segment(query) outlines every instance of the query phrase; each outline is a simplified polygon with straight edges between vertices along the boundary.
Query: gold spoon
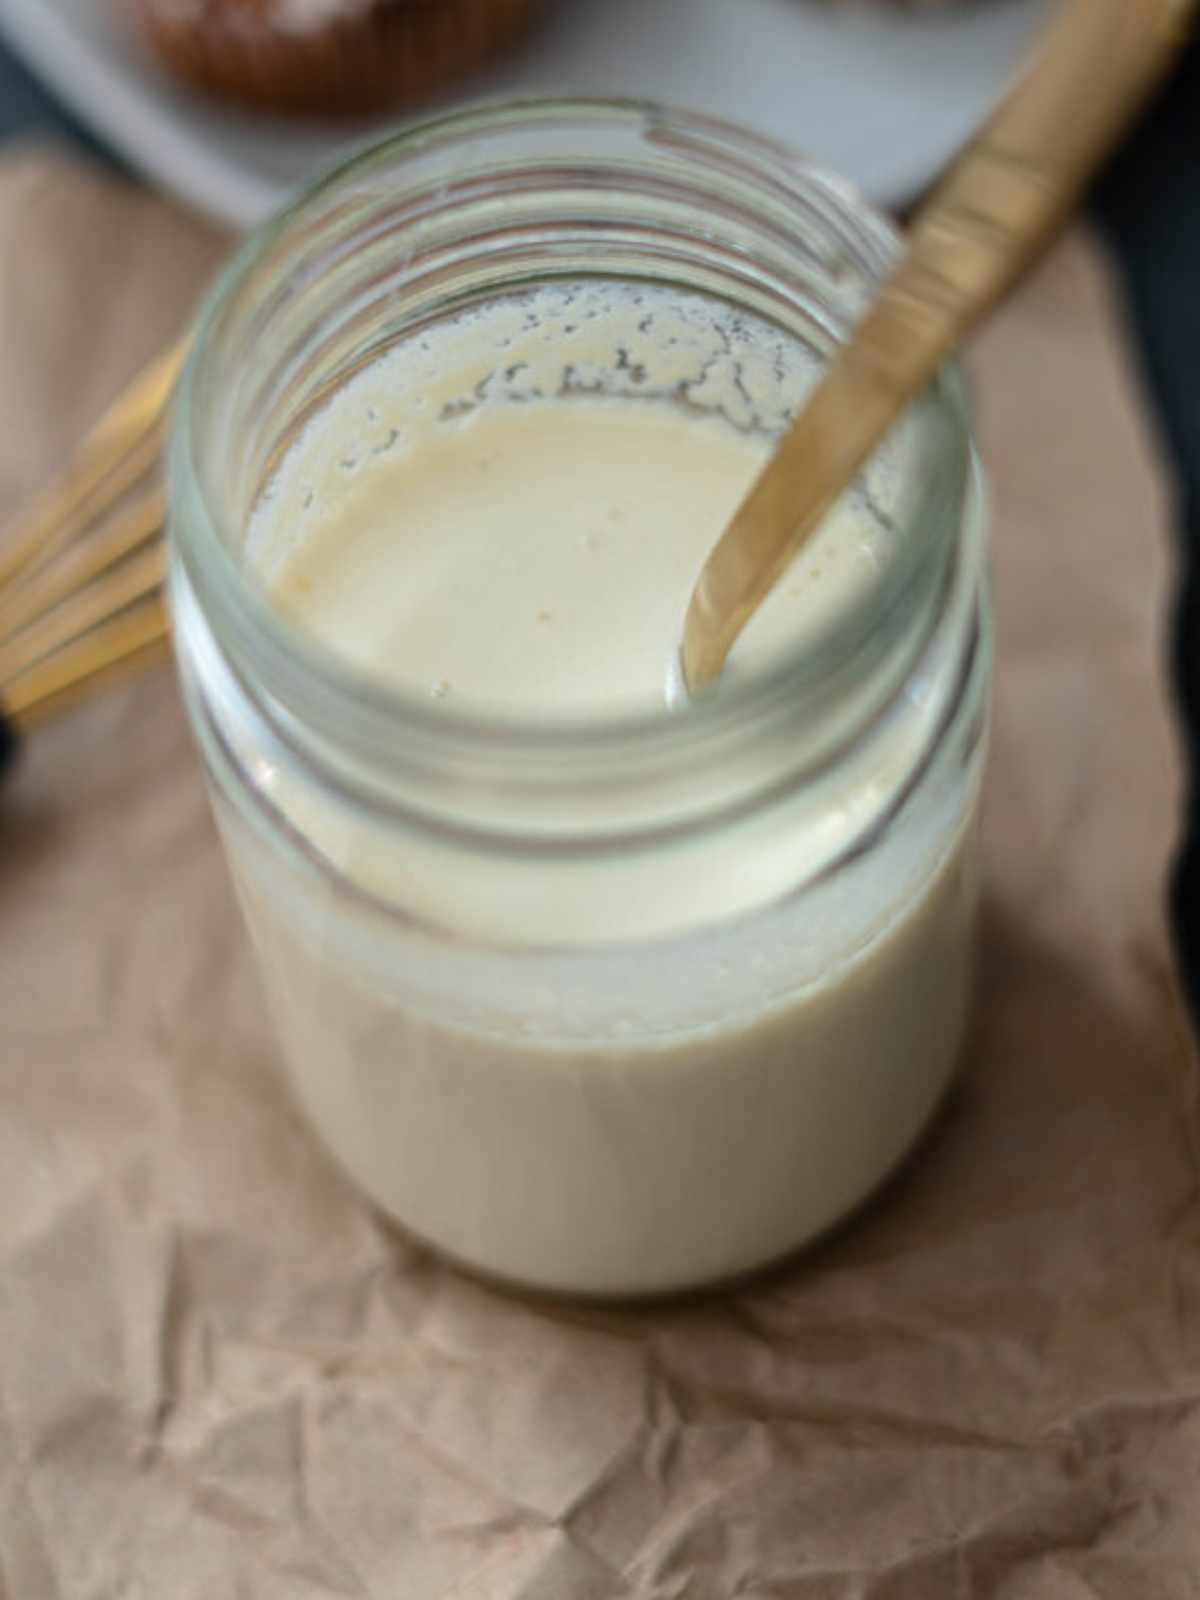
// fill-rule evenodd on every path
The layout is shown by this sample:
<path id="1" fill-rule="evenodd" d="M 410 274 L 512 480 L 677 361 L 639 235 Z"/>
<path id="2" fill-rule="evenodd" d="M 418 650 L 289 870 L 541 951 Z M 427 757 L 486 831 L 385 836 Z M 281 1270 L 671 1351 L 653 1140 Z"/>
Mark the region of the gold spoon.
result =
<path id="1" fill-rule="evenodd" d="M 1118 135 L 1162 75 L 1181 41 L 1196 0 L 1069 0 L 1048 30 L 1036 58 L 979 134 L 967 145 L 914 220 L 908 250 L 782 440 L 707 558 L 690 600 L 680 653 L 684 684 L 693 695 L 715 682 L 737 637 L 824 516 L 910 401 L 929 383 L 955 348 L 1031 264 Z"/>

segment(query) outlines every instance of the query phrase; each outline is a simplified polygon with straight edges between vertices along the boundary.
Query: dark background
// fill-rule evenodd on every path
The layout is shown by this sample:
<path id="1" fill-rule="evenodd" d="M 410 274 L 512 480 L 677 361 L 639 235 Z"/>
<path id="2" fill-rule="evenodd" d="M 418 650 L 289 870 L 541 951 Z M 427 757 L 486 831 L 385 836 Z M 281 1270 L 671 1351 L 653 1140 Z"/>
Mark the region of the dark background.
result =
<path id="1" fill-rule="evenodd" d="M 1200 789 L 1197 784 L 1197 735 L 1200 728 L 1200 48 L 1194 43 L 1186 52 L 1178 73 L 1136 127 L 1087 200 L 1116 266 L 1147 391 L 1172 479 L 1176 577 L 1164 681 L 1173 691 L 1188 755 L 1188 783 L 1169 895 L 1173 929 L 1194 1020 L 1200 1016 Z M 0 47 L 0 137 L 55 134 L 85 147 L 96 157 L 120 165 Z"/>
<path id="2" fill-rule="evenodd" d="M 1172 478 L 1176 569 L 1175 599 L 1170 636 L 1170 677 L 1188 757 L 1188 781 L 1176 859 L 1169 890 L 1176 945 L 1194 1024 L 1200 1016 L 1200 793 L 1197 782 L 1198 737 L 1200 733 L 1200 45 L 1192 43 L 1176 75 L 1096 185 L 1089 202 L 1117 266 L 1134 337 Z"/>

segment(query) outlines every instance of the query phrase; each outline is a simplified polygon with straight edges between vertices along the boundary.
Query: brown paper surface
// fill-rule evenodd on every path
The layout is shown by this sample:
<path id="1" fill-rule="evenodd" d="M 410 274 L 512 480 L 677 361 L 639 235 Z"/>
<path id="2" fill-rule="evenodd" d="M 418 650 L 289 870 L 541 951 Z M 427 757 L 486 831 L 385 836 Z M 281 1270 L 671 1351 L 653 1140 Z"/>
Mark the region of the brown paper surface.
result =
<path id="1" fill-rule="evenodd" d="M 4 1600 L 309 1600 L 368 1596 L 399 1600 L 930 1600 L 1183 1600 L 1200 1594 L 1200 1219 L 1193 1061 L 1178 1019 L 1162 909 L 1178 782 L 1159 659 L 1167 565 L 1164 502 L 1094 249 L 1076 234 L 986 332 L 971 364 L 994 495 L 999 664 L 986 826 L 982 993 L 964 1083 L 919 1158 L 862 1219 L 807 1259 L 747 1292 L 671 1309 L 595 1312 L 526 1305 L 465 1280 L 384 1225 L 325 1156 L 287 1097 L 170 670 L 160 670 L 39 734 L 0 795 L 0 1597 Z M 0 164 L 0 512 L 35 487 L 124 378 L 175 328 L 215 258 L 216 241 L 157 201 L 35 151 Z"/>

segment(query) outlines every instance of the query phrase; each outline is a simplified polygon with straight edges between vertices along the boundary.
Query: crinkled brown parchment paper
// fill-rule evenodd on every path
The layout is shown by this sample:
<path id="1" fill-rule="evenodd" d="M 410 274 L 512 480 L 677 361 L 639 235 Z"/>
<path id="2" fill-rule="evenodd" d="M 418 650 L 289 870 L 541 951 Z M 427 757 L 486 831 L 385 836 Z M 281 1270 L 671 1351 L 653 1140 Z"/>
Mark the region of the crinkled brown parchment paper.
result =
<path id="1" fill-rule="evenodd" d="M 669 1310 L 594 1313 L 531 1307 L 466 1282 L 385 1227 L 329 1162 L 288 1103 L 170 671 L 163 669 L 40 734 L 0 796 L 0 1596 L 5 1600 L 307 1600 L 367 1596 L 399 1600 L 941 1600 L 1180 1600 L 1200 1594 L 1200 1217 L 1193 1061 L 1179 1022 L 1161 907 L 1178 783 L 1159 660 L 1167 561 L 1164 498 L 1093 247 L 1075 235 L 989 329 L 971 362 L 994 489 L 999 666 L 988 813 L 982 995 L 965 1083 L 919 1160 L 862 1220 L 787 1274 L 735 1297 Z M 34 151 L 0 166 L 0 510 L 33 489 L 119 385 L 180 323 L 220 244 L 158 201 Z"/>

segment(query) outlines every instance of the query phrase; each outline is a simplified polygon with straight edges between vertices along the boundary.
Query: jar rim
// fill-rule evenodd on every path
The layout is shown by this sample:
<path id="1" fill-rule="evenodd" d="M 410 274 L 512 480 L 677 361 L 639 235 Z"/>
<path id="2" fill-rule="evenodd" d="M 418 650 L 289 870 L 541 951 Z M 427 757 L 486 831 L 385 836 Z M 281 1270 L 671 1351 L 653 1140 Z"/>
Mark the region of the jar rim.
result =
<path id="1" fill-rule="evenodd" d="M 720 119 L 637 99 L 557 98 L 514 101 L 455 110 L 403 130 L 345 160 L 304 188 L 287 206 L 248 236 L 219 274 L 200 309 L 174 403 L 169 452 L 170 498 L 169 536 L 173 574 L 183 573 L 222 649 L 238 668 L 252 662 L 270 697 L 289 703 L 300 717 L 346 732 L 364 752 L 395 742 L 396 731 L 429 747 L 447 741 L 485 760 L 490 756 L 560 758 L 574 750 L 601 760 L 621 750 L 680 750 L 720 741 L 737 730 L 795 715 L 808 696 L 823 700 L 836 673 L 845 673 L 855 652 L 852 647 L 827 660 L 785 652 L 780 660 L 678 710 L 628 709 L 607 718 L 554 715 L 514 716 L 438 700 L 362 672 L 289 622 L 245 574 L 204 490 L 196 458 L 197 394 L 222 318 L 273 249 L 303 235 L 329 202 L 398 162 L 522 124 L 544 128 L 563 123 L 624 128 L 697 163 L 729 166 L 784 197 L 807 191 L 835 210 L 882 271 L 900 249 L 896 229 L 848 184 L 773 140 Z M 958 371 L 951 365 L 931 386 L 950 424 L 952 447 L 961 468 L 953 476 L 957 502 L 932 519 L 947 528 L 960 519 L 975 465 L 969 419 Z M 932 542 L 932 532 L 909 527 L 900 536 Z"/>

